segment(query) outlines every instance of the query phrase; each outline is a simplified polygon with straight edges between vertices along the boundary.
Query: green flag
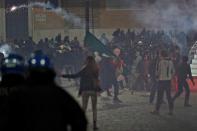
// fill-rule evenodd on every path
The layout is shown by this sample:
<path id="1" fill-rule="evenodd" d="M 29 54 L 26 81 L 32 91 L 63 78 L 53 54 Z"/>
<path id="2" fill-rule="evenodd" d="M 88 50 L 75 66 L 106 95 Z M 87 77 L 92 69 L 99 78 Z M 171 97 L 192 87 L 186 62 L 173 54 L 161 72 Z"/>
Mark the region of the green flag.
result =
<path id="1" fill-rule="evenodd" d="M 92 34 L 90 32 L 86 32 L 85 40 L 84 40 L 86 48 L 87 46 L 88 48 L 89 49 L 94 52 L 96 51 L 100 53 L 101 54 L 106 54 L 106 55 L 115 57 L 115 56 L 112 51 L 99 40 Z"/>

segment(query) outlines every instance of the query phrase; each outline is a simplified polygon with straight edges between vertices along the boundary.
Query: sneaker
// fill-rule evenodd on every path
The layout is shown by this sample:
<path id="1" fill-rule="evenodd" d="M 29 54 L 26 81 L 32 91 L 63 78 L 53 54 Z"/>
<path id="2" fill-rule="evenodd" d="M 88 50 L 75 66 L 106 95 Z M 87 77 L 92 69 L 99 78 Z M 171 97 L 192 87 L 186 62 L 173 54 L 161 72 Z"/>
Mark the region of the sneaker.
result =
<path id="1" fill-rule="evenodd" d="M 97 126 L 96 122 L 93 122 L 93 130 L 95 131 L 99 129 Z"/>
<path id="2" fill-rule="evenodd" d="M 185 104 L 184 107 L 191 107 L 193 106 L 189 104 Z"/>
<path id="3" fill-rule="evenodd" d="M 99 129 L 97 126 L 94 126 L 93 129 L 95 131 Z"/>
<path id="4" fill-rule="evenodd" d="M 174 115 L 173 114 L 173 112 L 171 111 L 167 114 L 170 116 Z"/>
<path id="5" fill-rule="evenodd" d="M 125 87 L 124 89 L 125 91 L 129 91 L 129 88 Z"/>
<path id="6" fill-rule="evenodd" d="M 154 115 L 160 115 L 158 111 L 151 111 L 150 113 Z"/>
<path id="7" fill-rule="evenodd" d="M 112 100 L 116 103 L 122 103 L 122 102 L 119 98 L 115 98 Z"/>
<path id="8" fill-rule="evenodd" d="M 112 97 L 112 94 L 111 93 L 107 93 L 107 96 Z"/>
<path id="9" fill-rule="evenodd" d="M 154 105 L 154 103 L 153 102 L 149 102 L 149 105 Z"/>

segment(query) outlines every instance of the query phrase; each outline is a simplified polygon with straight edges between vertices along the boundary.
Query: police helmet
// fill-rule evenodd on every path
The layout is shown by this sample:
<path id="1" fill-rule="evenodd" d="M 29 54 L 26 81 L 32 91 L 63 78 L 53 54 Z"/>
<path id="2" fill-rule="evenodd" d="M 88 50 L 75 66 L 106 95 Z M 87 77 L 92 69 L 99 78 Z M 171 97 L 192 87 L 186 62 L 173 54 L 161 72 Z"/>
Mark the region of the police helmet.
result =
<path id="1" fill-rule="evenodd" d="M 31 56 L 28 62 L 29 68 L 38 69 L 52 69 L 52 67 L 53 67 L 51 62 L 48 56 L 43 53 L 43 52 L 39 50 L 40 51 L 35 51 Z"/>
<path id="2" fill-rule="evenodd" d="M 28 79 L 30 83 L 44 83 L 44 84 L 48 83 L 53 82 L 53 81 L 55 77 L 55 75 L 56 75 L 50 60 L 48 56 L 47 56 L 41 52 L 34 52 L 30 59 L 29 58 L 28 65 L 28 75 L 27 79 Z"/>
<path id="3" fill-rule="evenodd" d="M 1 64 L 1 72 L 3 75 L 6 74 L 11 74 L 20 75 L 24 75 L 25 71 L 25 61 L 23 57 L 17 54 L 9 54 L 8 56 L 2 59 Z"/>

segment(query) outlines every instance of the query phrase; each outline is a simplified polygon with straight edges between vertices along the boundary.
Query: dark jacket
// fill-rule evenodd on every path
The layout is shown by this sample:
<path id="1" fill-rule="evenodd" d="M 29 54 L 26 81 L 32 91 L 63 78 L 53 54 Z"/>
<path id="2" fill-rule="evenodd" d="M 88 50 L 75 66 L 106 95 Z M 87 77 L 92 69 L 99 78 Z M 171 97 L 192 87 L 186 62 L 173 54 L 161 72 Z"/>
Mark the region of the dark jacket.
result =
<path id="1" fill-rule="evenodd" d="M 181 63 L 178 67 L 177 72 L 176 70 L 177 74 L 178 80 L 183 81 L 185 81 L 187 79 L 187 75 L 189 75 L 189 77 L 193 82 L 193 79 L 191 71 L 190 65 L 186 63 Z"/>
<path id="2" fill-rule="evenodd" d="M 114 82 L 115 80 L 116 82 L 116 69 L 114 64 L 113 66 L 112 60 L 109 58 L 103 58 L 101 62 L 100 63 L 100 73 L 101 87 L 104 91 L 105 90 L 109 88 L 111 88 L 111 86 Z"/>
<path id="3" fill-rule="evenodd" d="M 25 84 L 25 80 L 23 76 L 15 74 L 6 74 L 5 76 L 5 73 L 2 77 L 2 81 L 0 83 L 0 109 L 2 105 L 7 98 L 10 92 L 14 90 L 17 90 L 17 87 L 20 86 L 24 85 Z"/>
<path id="4" fill-rule="evenodd" d="M 75 74 L 67 75 L 62 75 L 62 77 L 69 78 L 80 78 L 80 84 L 79 95 L 84 91 L 97 91 L 95 92 L 99 91 L 99 81 L 98 76 L 99 78 L 99 73 L 94 71 L 91 71 L 87 66 L 85 67 L 79 72 Z"/>
<path id="5" fill-rule="evenodd" d="M 69 94 L 59 87 L 55 85 L 53 81 L 46 83 L 45 84 L 40 81 L 31 79 L 31 81 L 25 86 L 21 86 L 17 91 L 10 93 L 7 103 L 3 106 L 3 110 L 1 110 L 0 115 L 4 119 L 0 121 L 0 128 L 1 131 L 11 131 L 15 130 L 26 131 L 68 131 L 67 127 L 69 126 L 73 129 L 70 131 L 86 131 L 87 125 L 87 121 L 85 115 L 83 111 L 78 104 Z"/>

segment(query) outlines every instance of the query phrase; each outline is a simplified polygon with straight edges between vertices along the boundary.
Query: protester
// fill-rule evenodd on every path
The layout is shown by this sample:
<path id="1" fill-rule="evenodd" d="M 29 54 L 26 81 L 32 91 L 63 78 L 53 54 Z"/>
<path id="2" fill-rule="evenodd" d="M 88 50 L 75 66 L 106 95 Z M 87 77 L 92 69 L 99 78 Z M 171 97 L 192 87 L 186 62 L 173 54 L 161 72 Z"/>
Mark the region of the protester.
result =
<path id="1" fill-rule="evenodd" d="M 83 69 L 79 72 L 75 74 L 70 75 L 66 74 L 62 75 L 62 77 L 67 78 L 80 78 L 80 85 L 79 92 L 79 96 L 82 96 L 82 105 L 85 112 L 87 109 L 89 97 L 91 97 L 92 102 L 93 118 L 93 129 L 96 130 L 98 129 L 97 124 L 97 94 L 100 90 L 99 77 L 99 69 L 93 56 L 88 56 L 86 59 L 85 65 L 84 65 Z"/>
<path id="2" fill-rule="evenodd" d="M 158 86 L 157 72 L 158 72 L 159 57 L 159 51 L 157 55 L 154 59 L 153 59 L 150 65 L 149 74 L 150 72 L 151 82 L 152 84 L 150 85 L 152 85 L 150 89 L 150 93 L 149 102 L 151 105 L 153 103 L 155 98 Z"/>
<path id="3" fill-rule="evenodd" d="M 110 93 L 110 89 L 111 89 L 113 84 L 111 83 L 113 83 L 111 79 L 115 77 L 115 71 L 113 70 L 111 61 L 112 61 L 112 58 L 109 58 L 111 57 L 105 54 L 102 54 L 102 59 L 100 63 L 100 79 L 101 87 L 103 91 L 106 91 L 108 96 L 112 96 L 111 91 Z"/>
<path id="4" fill-rule="evenodd" d="M 16 122 L 17 124 L 17 121 L 12 121 L 14 117 L 11 112 L 11 110 L 15 110 L 15 108 L 11 108 L 10 106 L 12 105 L 7 101 L 9 100 L 12 93 L 18 90 L 24 86 L 26 82 L 25 83 L 25 78 L 26 72 L 24 64 L 24 58 L 21 56 L 17 54 L 9 54 L 8 56 L 1 60 L 1 75 L 2 79 L 0 85 L 0 126 L 0 130 L 6 131 L 10 131 L 12 127 L 13 128 L 18 129 L 14 127 L 13 122 L 15 123 Z M 16 118 L 14 119 L 19 119 L 20 117 Z M 20 112 L 15 112 L 18 113 Z"/>
<path id="5" fill-rule="evenodd" d="M 182 59 L 182 61 L 180 65 L 178 65 L 177 70 L 178 86 L 178 90 L 176 94 L 174 95 L 173 100 L 174 102 L 178 96 L 179 97 L 182 94 L 183 90 L 183 86 L 185 89 L 185 97 L 184 106 L 187 107 L 191 107 L 190 103 L 189 105 L 190 90 L 189 86 L 187 82 L 187 79 L 189 75 L 189 79 L 192 81 L 193 85 L 195 85 L 192 75 L 190 66 L 191 65 L 187 64 L 188 58 L 187 56 L 183 56 Z"/>
<path id="6" fill-rule="evenodd" d="M 160 110 L 160 107 L 162 103 L 164 92 L 166 92 L 167 99 L 168 101 L 169 109 L 169 113 L 167 114 L 172 115 L 173 115 L 173 104 L 171 96 L 171 80 L 173 76 L 175 71 L 174 70 L 174 66 L 171 60 L 169 59 L 167 51 L 163 51 L 165 50 L 161 51 L 161 59 L 158 66 L 158 74 L 157 74 L 159 82 L 158 85 L 157 96 L 157 100 L 155 108 L 156 109 L 152 112 L 150 113 L 158 115 Z"/>

